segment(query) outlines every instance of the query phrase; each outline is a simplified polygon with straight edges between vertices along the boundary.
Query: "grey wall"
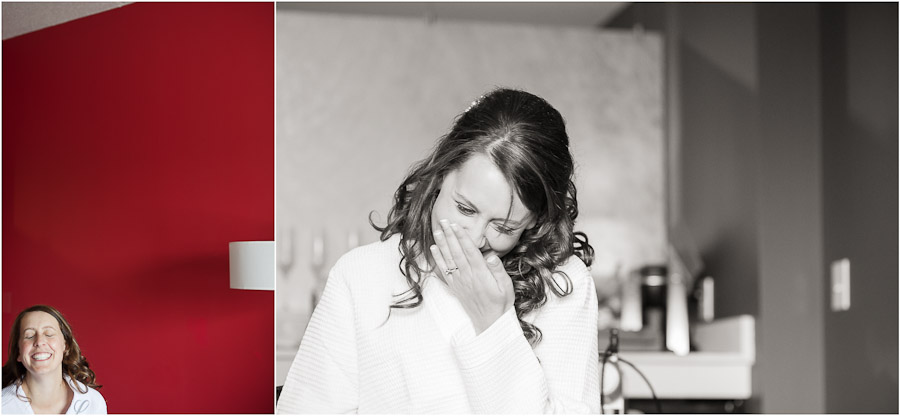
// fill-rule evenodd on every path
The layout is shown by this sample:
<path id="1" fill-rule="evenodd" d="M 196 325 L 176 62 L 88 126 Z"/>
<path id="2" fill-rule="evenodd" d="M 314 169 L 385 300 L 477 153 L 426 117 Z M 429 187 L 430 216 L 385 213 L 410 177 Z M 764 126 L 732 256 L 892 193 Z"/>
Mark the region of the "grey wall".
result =
<path id="1" fill-rule="evenodd" d="M 682 217 L 696 240 L 707 267 L 706 272 L 716 279 L 716 316 L 758 313 L 758 222 L 756 185 L 759 164 L 757 65 L 755 11 L 751 4 L 683 4 L 675 10 L 680 31 L 680 51 L 676 59 L 680 74 L 680 98 L 676 102 L 681 108 L 681 156 L 675 165 L 680 167 L 681 182 L 679 208 Z"/>
<path id="2" fill-rule="evenodd" d="M 677 180 L 669 180 L 674 208 L 698 241 L 708 272 L 716 278 L 717 316 L 750 313 L 757 317 L 757 363 L 754 369 L 754 396 L 749 411 L 768 413 L 897 412 L 898 321 L 897 164 L 897 4 L 683 4 L 635 4 L 613 20 L 614 26 L 658 28 L 677 40 L 667 40 L 667 79 L 677 80 L 678 85 L 668 86 L 670 109 L 678 146 L 670 155 Z M 845 257 L 851 259 L 852 307 L 848 312 L 830 311 L 830 262 Z"/>
<path id="3" fill-rule="evenodd" d="M 716 316 L 758 315 L 758 245 L 756 187 L 759 159 L 759 129 L 756 10 L 752 4 L 651 4 L 637 3 L 626 9 L 609 24 L 614 27 L 628 28 L 637 26 L 666 33 L 667 87 L 667 140 L 669 144 L 669 223 L 681 221 L 688 227 L 702 254 L 707 273 L 716 278 Z"/>
<path id="4" fill-rule="evenodd" d="M 898 82 L 897 3 L 877 4 L 830 4 L 822 7 L 822 40 L 825 47 L 822 52 L 823 124 L 823 166 L 824 248 L 825 265 L 836 259 L 849 258 L 851 262 L 851 309 L 844 312 L 825 311 L 825 339 L 826 411 L 830 413 L 898 413 L 898 271 L 897 267 L 898 239 Z"/>
<path id="5" fill-rule="evenodd" d="M 817 23 L 813 6 L 765 6 L 749 4 L 684 4 L 676 10 L 681 42 L 679 51 L 681 132 L 680 176 L 681 216 L 697 240 L 709 274 L 716 278 L 716 315 L 723 316 L 747 313 L 757 316 L 757 363 L 754 369 L 754 392 L 757 398 L 750 410 L 771 413 L 823 412 L 821 282 L 821 238 L 820 211 L 817 49 Z M 803 374 L 803 383 L 797 383 L 796 375 Z"/>
<path id="6" fill-rule="evenodd" d="M 757 4 L 759 95 L 759 151 L 757 185 L 757 236 L 759 267 L 759 305 L 757 343 L 759 356 L 758 382 L 762 411 L 769 413 L 824 412 L 823 345 L 823 289 L 826 278 L 822 268 L 821 141 L 819 42 L 817 5 L 810 3 L 797 4 Z"/>

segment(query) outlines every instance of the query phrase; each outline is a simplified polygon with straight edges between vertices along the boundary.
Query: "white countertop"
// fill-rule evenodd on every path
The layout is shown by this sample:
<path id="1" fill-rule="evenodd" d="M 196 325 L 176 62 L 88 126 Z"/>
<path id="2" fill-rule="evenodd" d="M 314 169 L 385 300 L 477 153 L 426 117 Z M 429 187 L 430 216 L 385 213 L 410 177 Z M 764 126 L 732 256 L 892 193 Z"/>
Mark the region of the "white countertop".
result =
<path id="1" fill-rule="evenodd" d="M 620 351 L 620 357 L 632 363 L 646 376 L 660 399 L 749 399 L 752 394 L 751 381 L 752 367 L 755 361 L 755 322 L 752 316 L 743 315 L 716 320 L 710 323 L 695 326 L 693 340 L 699 351 L 680 356 L 670 352 Z M 623 392 L 626 399 L 652 398 L 650 389 L 638 373 L 628 365 L 620 363 L 623 373 Z"/>

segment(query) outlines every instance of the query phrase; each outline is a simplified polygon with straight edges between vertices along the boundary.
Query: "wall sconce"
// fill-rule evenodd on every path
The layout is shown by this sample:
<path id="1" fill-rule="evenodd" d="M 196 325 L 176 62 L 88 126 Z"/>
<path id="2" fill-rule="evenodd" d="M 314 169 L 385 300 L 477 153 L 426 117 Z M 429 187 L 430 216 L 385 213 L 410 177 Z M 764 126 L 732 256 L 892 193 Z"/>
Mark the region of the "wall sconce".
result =
<path id="1" fill-rule="evenodd" d="M 241 241 L 239 242 L 229 242 L 229 258 L 230 288 L 234 289 L 257 290 L 275 290 L 275 241 Z"/>

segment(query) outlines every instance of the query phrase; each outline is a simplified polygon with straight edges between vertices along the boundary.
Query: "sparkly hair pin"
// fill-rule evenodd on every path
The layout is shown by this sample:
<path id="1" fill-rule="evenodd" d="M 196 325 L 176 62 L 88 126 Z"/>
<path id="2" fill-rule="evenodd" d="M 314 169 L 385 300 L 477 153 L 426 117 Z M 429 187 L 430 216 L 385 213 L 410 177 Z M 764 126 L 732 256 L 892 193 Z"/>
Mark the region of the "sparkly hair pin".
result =
<path id="1" fill-rule="evenodd" d="M 465 111 L 466 112 L 470 111 L 473 108 L 478 104 L 484 99 L 485 95 L 480 95 L 476 100 L 472 101 L 470 105 Z"/>

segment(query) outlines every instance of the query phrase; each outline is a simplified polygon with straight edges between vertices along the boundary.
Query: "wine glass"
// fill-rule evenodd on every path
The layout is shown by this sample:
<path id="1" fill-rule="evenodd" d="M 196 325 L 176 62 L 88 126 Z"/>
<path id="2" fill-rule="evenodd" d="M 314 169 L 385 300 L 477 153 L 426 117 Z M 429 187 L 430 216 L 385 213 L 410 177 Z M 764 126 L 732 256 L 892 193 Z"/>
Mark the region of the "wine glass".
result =
<path id="1" fill-rule="evenodd" d="M 277 260 L 279 268 L 281 272 L 281 277 L 286 280 L 289 278 L 289 273 L 294 263 L 294 228 L 289 226 L 287 227 L 280 227 L 278 234 L 278 240 L 276 245 L 277 251 Z"/>
<path id="2" fill-rule="evenodd" d="M 323 281 L 325 278 L 325 264 L 326 254 L 325 256 L 326 247 L 325 232 L 320 230 L 314 234 L 312 241 L 312 254 L 310 260 L 310 266 L 312 270 L 314 278 L 314 288 L 312 292 L 311 305 L 314 308 L 318 301 L 319 294 L 318 293 Z"/>
<path id="3" fill-rule="evenodd" d="M 277 340 L 279 348 L 294 349 L 299 343 L 299 339 L 302 334 L 299 329 L 303 327 L 301 322 L 297 322 L 301 319 L 302 307 L 294 301 L 291 295 L 296 289 L 293 284 L 290 273 L 296 260 L 296 229 L 292 226 L 280 226 L 276 238 L 276 260 L 280 277 L 276 288 L 277 310 L 276 314 L 278 327 Z"/>

